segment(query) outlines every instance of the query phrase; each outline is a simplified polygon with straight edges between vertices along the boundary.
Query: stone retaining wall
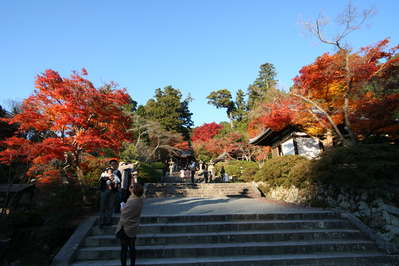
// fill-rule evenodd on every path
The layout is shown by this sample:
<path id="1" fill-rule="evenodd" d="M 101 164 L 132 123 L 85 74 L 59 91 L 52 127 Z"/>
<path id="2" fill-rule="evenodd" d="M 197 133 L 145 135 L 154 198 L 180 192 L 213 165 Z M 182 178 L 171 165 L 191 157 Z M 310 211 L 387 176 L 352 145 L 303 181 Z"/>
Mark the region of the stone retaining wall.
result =
<path id="1" fill-rule="evenodd" d="M 374 191 L 358 190 L 347 190 L 331 186 L 327 187 L 308 188 L 302 189 L 293 186 L 289 188 L 280 187 L 270 188 L 267 183 L 260 182 L 256 185 L 261 188 L 267 198 L 275 200 L 283 200 L 287 202 L 305 205 L 320 206 L 333 208 L 350 213 L 372 228 L 382 238 L 392 243 L 399 249 L 399 208 L 389 199 L 394 199 L 395 195 L 388 194 L 383 195 L 384 199 L 380 196 L 375 196 L 382 194 Z"/>

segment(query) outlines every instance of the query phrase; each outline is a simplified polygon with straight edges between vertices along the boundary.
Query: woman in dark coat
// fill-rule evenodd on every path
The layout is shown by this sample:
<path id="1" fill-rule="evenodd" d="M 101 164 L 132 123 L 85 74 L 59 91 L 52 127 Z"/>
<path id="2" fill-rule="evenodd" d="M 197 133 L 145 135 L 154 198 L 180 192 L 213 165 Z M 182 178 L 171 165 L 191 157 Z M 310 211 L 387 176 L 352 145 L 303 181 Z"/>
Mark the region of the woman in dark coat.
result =
<path id="1" fill-rule="evenodd" d="M 127 256 L 129 251 L 131 262 L 131 266 L 135 265 L 136 250 L 135 249 L 135 243 L 141 212 L 143 205 L 143 199 L 141 198 L 143 194 L 143 187 L 139 184 L 130 184 L 129 190 L 131 194 L 127 201 L 125 207 L 121 209 L 121 214 L 119 222 L 116 229 L 116 236 L 120 239 L 121 243 L 121 265 L 126 266 Z"/>

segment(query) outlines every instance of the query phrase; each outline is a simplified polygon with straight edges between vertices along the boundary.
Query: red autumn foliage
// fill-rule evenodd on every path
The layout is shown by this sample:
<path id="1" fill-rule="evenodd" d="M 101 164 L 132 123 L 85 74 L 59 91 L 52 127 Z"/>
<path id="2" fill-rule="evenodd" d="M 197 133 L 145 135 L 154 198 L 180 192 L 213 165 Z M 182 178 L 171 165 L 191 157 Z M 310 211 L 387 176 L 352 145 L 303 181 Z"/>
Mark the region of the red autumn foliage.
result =
<path id="1" fill-rule="evenodd" d="M 130 124 L 129 118 L 125 116 L 122 109 L 123 105 L 128 104 L 130 99 L 125 90 L 111 89 L 96 89 L 93 84 L 82 76 L 87 75 L 87 71 L 83 70 L 81 75 L 74 71 L 70 78 L 61 77 L 56 71 L 48 70 L 36 77 L 36 89 L 32 95 L 23 101 L 20 112 L 13 117 L 2 119 L 10 124 L 16 123 L 19 127 L 16 135 L 2 142 L 7 148 L 0 153 L 0 162 L 9 164 L 16 159 L 29 162 L 31 167 L 27 174 L 35 174 L 45 180 L 49 175 L 56 176 L 54 169 L 48 169 L 48 163 L 55 159 L 63 162 L 65 154 L 72 154 L 75 168 L 79 171 L 81 156 L 84 152 L 92 152 L 99 151 L 104 148 L 109 148 L 115 150 L 119 149 L 123 141 L 128 139 L 127 130 Z M 47 169 L 41 169 L 46 165 Z"/>
<path id="2" fill-rule="evenodd" d="M 300 126 L 310 135 L 319 136 L 328 130 L 333 129 L 344 138 L 337 125 L 345 125 L 348 132 L 353 132 L 354 138 L 361 139 L 371 135 L 383 135 L 387 134 L 392 137 L 397 136 L 399 132 L 399 127 L 395 116 L 399 111 L 399 94 L 397 89 L 399 82 L 399 57 L 396 53 L 399 47 L 388 49 L 389 40 L 383 40 L 375 45 L 363 48 L 358 52 L 352 53 L 348 50 L 342 49 L 332 55 L 327 53 L 317 58 L 315 62 L 300 69 L 298 76 L 294 78 L 294 86 L 291 91 L 292 97 L 287 97 L 266 105 L 262 108 L 262 112 L 250 122 L 248 130 L 251 136 L 259 134 L 263 129 L 268 128 L 277 131 L 289 124 L 294 124 Z M 348 120 L 344 119 L 346 114 Z"/>
<path id="3" fill-rule="evenodd" d="M 174 147 L 179 149 L 182 150 L 191 150 L 191 148 L 188 142 L 186 141 L 182 141 L 184 142 L 180 142 L 174 145 Z"/>
<path id="4" fill-rule="evenodd" d="M 261 133 L 264 129 L 269 128 L 275 131 L 279 131 L 291 124 L 293 124 L 296 117 L 296 113 L 298 110 L 298 106 L 299 104 L 297 99 L 292 97 L 285 96 L 277 98 L 274 102 L 270 103 L 263 104 L 261 109 L 264 111 L 260 115 L 256 117 L 249 123 L 248 130 L 249 136 L 253 137 Z"/>
<path id="5" fill-rule="evenodd" d="M 218 134 L 223 127 L 223 126 L 220 125 L 214 122 L 210 123 L 206 123 L 201 126 L 194 129 L 192 135 L 191 140 L 194 142 L 199 140 L 206 141 L 213 138 L 214 136 Z"/>

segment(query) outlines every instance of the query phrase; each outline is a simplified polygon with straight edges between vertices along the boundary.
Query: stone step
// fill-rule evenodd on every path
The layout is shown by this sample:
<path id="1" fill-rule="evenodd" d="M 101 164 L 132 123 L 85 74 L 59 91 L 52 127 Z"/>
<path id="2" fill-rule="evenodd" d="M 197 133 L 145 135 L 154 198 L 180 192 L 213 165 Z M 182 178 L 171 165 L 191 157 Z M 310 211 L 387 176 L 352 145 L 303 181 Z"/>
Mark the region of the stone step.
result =
<path id="1" fill-rule="evenodd" d="M 314 220 L 307 219 L 303 220 L 279 220 L 261 221 L 257 220 L 249 221 L 234 221 L 212 222 L 200 223 L 196 222 L 188 223 L 168 223 L 146 224 L 140 224 L 139 231 L 140 234 L 153 233 L 189 233 L 214 232 L 233 231 L 231 232 L 244 231 L 271 230 L 308 229 L 351 229 L 355 227 L 346 220 L 342 219 L 324 219 L 322 220 L 318 219 Z M 96 226 L 91 230 L 90 235 L 114 234 L 116 227 L 114 224 L 113 226 L 108 226 L 101 228 Z"/>
<path id="2" fill-rule="evenodd" d="M 214 257 L 186 258 L 164 258 L 160 259 L 154 258 L 137 258 L 136 262 L 136 266 L 194 266 L 244 266 L 261 266 L 298 265 L 309 265 L 307 266 L 316 265 L 331 266 L 335 265 L 346 266 L 395 266 L 385 255 L 377 252 L 355 252 L 349 253 L 335 252 L 331 253 L 305 254 L 297 254 L 269 255 L 245 256 Z M 70 266 L 92 266 L 96 265 L 107 266 L 119 266 L 120 262 L 118 258 L 113 260 L 99 260 L 75 262 Z"/>
<path id="3" fill-rule="evenodd" d="M 278 213 L 256 214 L 236 214 L 214 215 L 188 215 L 180 216 L 142 216 L 140 219 L 140 224 L 157 223 L 174 223 L 197 222 L 207 222 L 230 221 L 240 221 L 263 220 L 303 220 L 307 219 L 311 220 L 320 219 L 327 219 L 340 218 L 339 214 L 335 212 L 329 211 L 305 211 L 297 212 L 294 211 L 290 212 Z M 119 216 L 114 216 L 112 221 L 115 224 L 119 221 Z"/>
<path id="4" fill-rule="evenodd" d="M 320 240 L 334 240 L 345 239 L 358 240 L 365 239 L 364 235 L 359 230 L 323 229 L 321 230 L 285 230 L 257 231 L 235 232 L 200 233 L 166 234 L 142 234 L 137 236 L 136 245 L 161 245 L 178 244 L 223 243 L 257 242 L 286 241 Z M 110 246 L 119 246 L 119 240 L 113 235 L 100 235 L 87 237 L 82 245 L 83 247 Z"/>
<path id="5" fill-rule="evenodd" d="M 304 211 L 298 212 L 292 211 L 294 212 L 288 212 L 260 214 L 234 214 L 212 215 L 197 215 L 175 216 L 142 216 L 139 222 L 148 223 L 155 223 L 160 222 L 164 223 L 183 222 L 191 222 L 226 221 L 236 221 L 259 220 L 279 220 L 288 219 L 286 220 L 295 219 L 317 219 L 334 218 L 338 218 L 339 216 L 336 212 L 328 211 Z"/>
<path id="6" fill-rule="evenodd" d="M 359 252 L 363 251 L 372 252 L 377 252 L 374 242 L 366 240 L 325 240 L 321 241 L 298 241 L 264 242 L 226 243 L 208 244 L 174 245 L 162 245 L 136 246 L 136 253 L 138 258 L 178 258 L 201 257 L 224 256 L 246 256 L 266 254 L 274 255 L 293 254 L 314 254 L 324 252 Z M 120 247 L 113 246 L 111 247 L 94 247 L 80 248 L 76 256 L 77 260 L 97 260 L 101 259 L 106 260 L 119 258 L 120 254 Z"/>
<path id="7" fill-rule="evenodd" d="M 260 197 L 260 193 L 254 188 L 252 183 L 225 183 L 221 184 L 213 183 L 201 183 L 197 184 L 177 183 L 150 183 L 146 184 L 146 188 L 145 197 L 171 197 L 175 196 L 180 197 L 244 197 Z"/>

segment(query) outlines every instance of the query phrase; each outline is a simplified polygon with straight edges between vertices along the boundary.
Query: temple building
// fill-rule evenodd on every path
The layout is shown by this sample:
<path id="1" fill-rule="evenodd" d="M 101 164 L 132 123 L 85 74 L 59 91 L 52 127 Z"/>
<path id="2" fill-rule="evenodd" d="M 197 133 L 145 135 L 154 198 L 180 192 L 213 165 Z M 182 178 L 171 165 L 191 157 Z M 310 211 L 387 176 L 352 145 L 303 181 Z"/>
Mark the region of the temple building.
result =
<path id="1" fill-rule="evenodd" d="M 317 138 L 312 137 L 292 126 L 289 126 L 279 131 L 274 131 L 269 128 L 265 130 L 257 136 L 249 140 L 250 144 L 262 146 L 272 146 L 272 156 L 297 155 L 301 155 L 310 159 L 317 157 L 324 149 L 323 143 Z"/>

